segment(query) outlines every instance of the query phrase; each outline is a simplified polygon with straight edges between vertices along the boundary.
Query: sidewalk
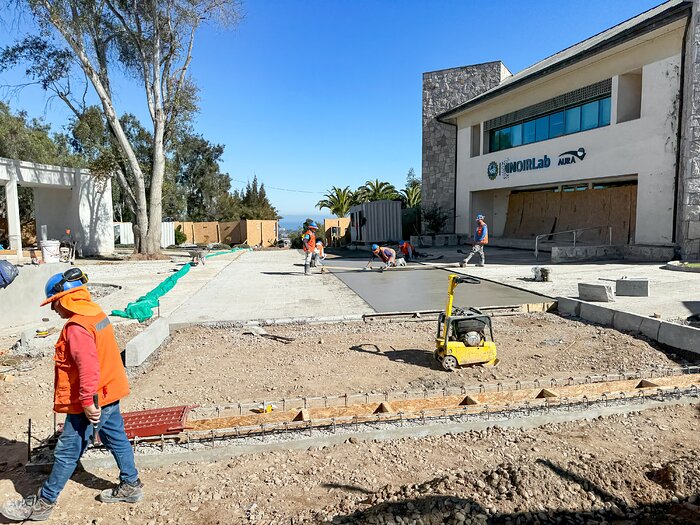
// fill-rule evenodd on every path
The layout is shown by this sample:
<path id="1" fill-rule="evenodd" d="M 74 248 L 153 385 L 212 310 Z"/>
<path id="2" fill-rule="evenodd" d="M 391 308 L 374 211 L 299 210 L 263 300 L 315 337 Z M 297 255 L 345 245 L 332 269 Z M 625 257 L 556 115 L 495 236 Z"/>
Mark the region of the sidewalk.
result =
<path id="1" fill-rule="evenodd" d="M 316 268 L 313 276 L 304 276 L 303 255 L 297 250 L 247 252 L 235 265 L 229 265 L 172 313 L 170 320 L 171 324 L 250 320 L 265 318 L 312 317 L 358 315 L 374 312 L 365 302 L 333 275 L 320 273 Z"/>

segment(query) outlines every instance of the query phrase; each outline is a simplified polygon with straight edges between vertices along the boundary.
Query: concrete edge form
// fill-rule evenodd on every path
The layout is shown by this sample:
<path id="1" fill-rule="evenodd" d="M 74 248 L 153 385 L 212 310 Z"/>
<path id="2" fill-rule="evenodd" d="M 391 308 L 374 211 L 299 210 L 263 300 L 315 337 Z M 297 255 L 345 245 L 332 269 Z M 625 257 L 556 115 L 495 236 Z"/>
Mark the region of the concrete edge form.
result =
<path id="1" fill-rule="evenodd" d="M 170 335 L 170 327 L 168 318 L 162 317 L 154 322 L 143 331 L 128 342 L 126 346 L 125 359 L 125 365 L 129 367 L 141 365 Z"/>
<path id="2" fill-rule="evenodd" d="M 681 350 L 700 355 L 700 329 L 688 326 L 668 322 L 632 313 L 612 309 L 604 306 L 591 304 L 580 300 L 560 296 L 557 300 L 557 310 L 561 313 L 581 318 L 587 321 L 609 326 L 618 330 L 639 333 L 658 343 Z"/>
<path id="3" fill-rule="evenodd" d="M 135 454 L 137 467 L 159 467 L 184 462 L 213 462 L 230 459 L 241 455 L 260 454 L 272 451 L 295 450 L 305 450 L 311 447 L 321 447 L 342 444 L 352 437 L 362 441 L 376 440 L 383 441 L 407 438 L 418 438 L 473 431 L 480 431 L 493 427 L 509 429 L 531 429 L 547 424 L 554 424 L 580 420 L 591 420 L 601 417 L 630 413 L 665 406 L 687 405 L 697 403 L 698 397 L 688 396 L 670 401 L 647 401 L 639 403 L 611 406 L 595 407 L 580 411 L 574 411 L 503 420 L 484 420 L 449 424 L 443 423 L 402 427 L 362 432 L 352 432 L 266 443 L 212 446 L 206 449 L 169 453 Z M 110 453 L 105 451 L 103 457 L 82 457 L 81 462 L 85 470 L 104 468 L 115 468 L 116 464 Z M 44 465 L 33 465 L 32 469 L 42 469 Z"/>

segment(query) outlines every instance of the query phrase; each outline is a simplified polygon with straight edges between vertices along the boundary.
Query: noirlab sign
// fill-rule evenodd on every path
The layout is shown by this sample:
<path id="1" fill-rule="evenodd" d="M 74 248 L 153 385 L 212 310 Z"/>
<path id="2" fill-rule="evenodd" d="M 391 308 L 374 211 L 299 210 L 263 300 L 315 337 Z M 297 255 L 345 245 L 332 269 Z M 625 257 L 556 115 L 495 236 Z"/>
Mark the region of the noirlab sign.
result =
<path id="1" fill-rule="evenodd" d="M 553 163 L 557 166 L 568 165 L 583 161 L 586 155 L 586 150 L 582 147 L 576 150 L 572 150 L 561 153 L 557 159 L 552 159 L 547 155 L 519 160 L 512 160 L 508 159 L 504 160 L 499 163 L 495 161 L 490 162 L 487 168 L 487 174 L 490 180 L 495 180 L 500 174 L 505 180 L 509 178 L 511 174 L 527 171 L 537 170 L 549 168 Z"/>

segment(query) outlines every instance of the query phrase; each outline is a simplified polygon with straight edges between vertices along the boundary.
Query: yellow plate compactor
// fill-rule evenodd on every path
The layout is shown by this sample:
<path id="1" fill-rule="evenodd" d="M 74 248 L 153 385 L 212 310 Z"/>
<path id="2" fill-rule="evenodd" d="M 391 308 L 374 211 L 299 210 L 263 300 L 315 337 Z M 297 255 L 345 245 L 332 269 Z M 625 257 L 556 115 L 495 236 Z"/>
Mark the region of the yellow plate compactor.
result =
<path id="1" fill-rule="evenodd" d="M 479 284 L 480 280 L 470 277 L 451 274 L 449 278 L 447 307 L 444 312 L 440 314 L 437 327 L 435 358 L 442 365 L 445 370 L 451 371 L 462 365 L 469 365 L 480 364 L 486 366 L 495 366 L 499 361 L 496 355 L 496 345 L 493 339 L 493 332 L 491 318 L 476 308 L 462 309 L 457 307 L 453 307 L 454 291 L 457 285 L 462 283 Z"/>

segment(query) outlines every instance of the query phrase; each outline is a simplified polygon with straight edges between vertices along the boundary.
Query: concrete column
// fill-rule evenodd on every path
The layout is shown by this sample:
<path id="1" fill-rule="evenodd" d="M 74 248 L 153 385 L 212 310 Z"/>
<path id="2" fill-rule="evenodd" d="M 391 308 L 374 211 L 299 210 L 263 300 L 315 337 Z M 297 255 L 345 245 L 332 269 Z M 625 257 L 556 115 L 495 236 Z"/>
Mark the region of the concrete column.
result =
<path id="1" fill-rule="evenodd" d="M 686 55 L 683 91 L 683 114 L 680 121 L 682 137 L 681 142 L 681 161 L 678 194 L 678 243 L 683 260 L 700 260 L 700 94 L 700 16 L 698 0 L 694 0 L 686 42 Z"/>
<path id="2" fill-rule="evenodd" d="M 21 228 L 18 197 L 17 180 L 13 173 L 5 186 L 5 191 L 8 221 L 8 235 L 11 250 L 17 250 L 18 257 L 22 257 L 22 251 Z"/>

